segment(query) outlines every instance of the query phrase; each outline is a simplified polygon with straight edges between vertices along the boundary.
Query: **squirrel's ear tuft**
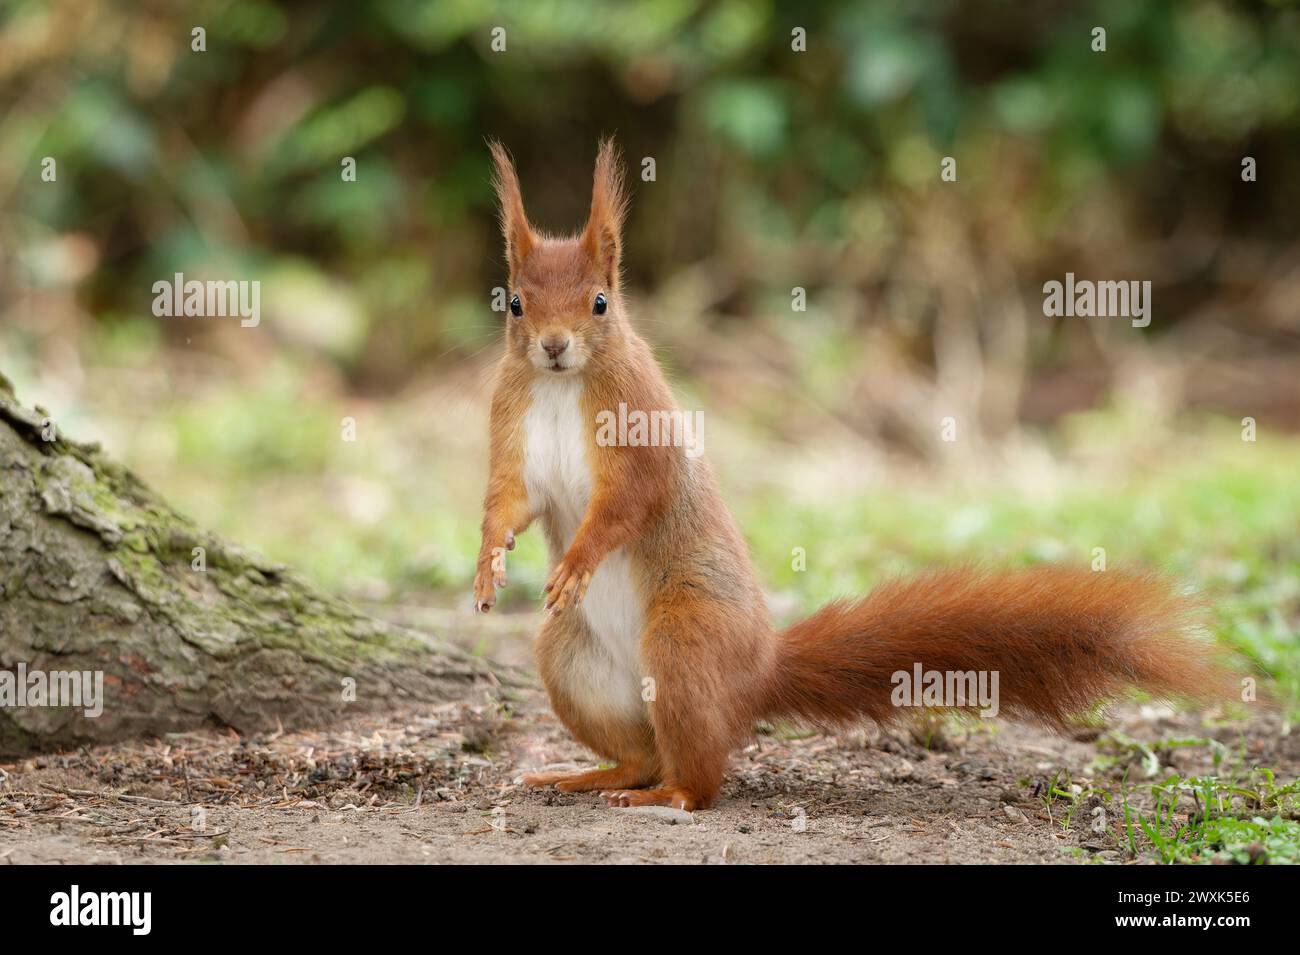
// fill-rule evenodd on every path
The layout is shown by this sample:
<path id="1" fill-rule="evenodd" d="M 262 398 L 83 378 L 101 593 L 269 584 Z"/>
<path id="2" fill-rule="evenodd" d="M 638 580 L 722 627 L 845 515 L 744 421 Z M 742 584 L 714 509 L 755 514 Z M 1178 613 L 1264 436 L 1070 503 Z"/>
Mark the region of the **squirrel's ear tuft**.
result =
<path id="1" fill-rule="evenodd" d="M 493 185 L 498 197 L 500 208 L 500 220 L 505 242 L 507 262 L 512 280 L 537 242 L 526 216 L 517 175 L 511 157 L 499 141 L 490 140 L 489 145 L 494 165 Z"/>
<path id="2" fill-rule="evenodd" d="M 583 248 L 596 264 L 610 289 L 618 289 L 621 260 L 621 233 L 627 202 L 624 190 L 620 156 L 612 138 L 607 138 L 600 142 L 595 167 L 591 211 L 580 240 Z"/>

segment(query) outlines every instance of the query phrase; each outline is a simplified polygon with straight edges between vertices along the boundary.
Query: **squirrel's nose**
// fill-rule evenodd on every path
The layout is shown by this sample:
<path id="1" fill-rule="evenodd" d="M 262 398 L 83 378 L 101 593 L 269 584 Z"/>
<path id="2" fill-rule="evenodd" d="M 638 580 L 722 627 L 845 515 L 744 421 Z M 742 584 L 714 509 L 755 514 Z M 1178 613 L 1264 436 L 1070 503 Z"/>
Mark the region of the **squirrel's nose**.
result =
<path id="1" fill-rule="evenodd" d="M 562 340 L 558 339 L 544 339 L 542 342 L 543 349 L 551 359 L 555 359 L 569 347 L 570 339 L 566 338 Z"/>

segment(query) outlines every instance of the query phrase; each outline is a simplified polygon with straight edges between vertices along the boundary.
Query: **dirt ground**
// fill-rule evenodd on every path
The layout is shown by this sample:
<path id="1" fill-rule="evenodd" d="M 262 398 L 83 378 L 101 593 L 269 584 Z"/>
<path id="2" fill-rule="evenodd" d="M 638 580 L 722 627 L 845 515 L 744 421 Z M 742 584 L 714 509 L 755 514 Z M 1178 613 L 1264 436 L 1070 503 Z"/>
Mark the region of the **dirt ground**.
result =
<path id="1" fill-rule="evenodd" d="M 609 810 L 596 795 L 523 790 L 516 780 L 523 771 L 593 762 L 549 712 L 540 689 L 524 689 L 503 700 L 485 691 L 480 699 L 423 708 L 313 733 L 278 732 L 251 739 L 216 730 L 0 764 L 0 863 L 228 862 L 233 863 L 1050 863 L 1135 861 L 1121 841 L 1118 812 L 1095 797 L 1080 800 L 1067 829 L 1068 800 L 1047 800 L 1050 784 L 1117 791 L 1125 771 L 1132 782 L 1142 779 L 1140 747 L 1114 747 L 1114 734 L 1148 743 L 1180 737 L 1218 738 L 1235 760 L 1274 767 L 1287 780 L 1300 771 L 1300 742 L 1268 714 L 1240 724 L 1129 704 L 1113 707 L 1103 733 L 1092 727 L 1065 738 L 1001 721 L 787 736 L 763 735 L 737 755 L 717 806 L 684 819 L 663 810 Z M 1160 774 L 1210 772 L 1209 745 L 1160 750 Z M 515 658 L 524 652 L 512 637 L 503 655 Z"/>

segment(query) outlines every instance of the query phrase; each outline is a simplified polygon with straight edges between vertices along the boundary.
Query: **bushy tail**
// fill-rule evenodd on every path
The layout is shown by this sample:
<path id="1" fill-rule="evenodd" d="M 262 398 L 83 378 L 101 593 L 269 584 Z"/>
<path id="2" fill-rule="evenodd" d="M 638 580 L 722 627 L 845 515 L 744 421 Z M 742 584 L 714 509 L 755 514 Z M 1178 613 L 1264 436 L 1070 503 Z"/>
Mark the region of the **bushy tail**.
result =
<path id="1" fill-rule="evenodd" d="M 1000 713 L 1057 725 L 1134 685 L 1161 697 L 1220 695 L 1227 692 L 1227 679 L 1210 661 L 1211 646 L 1189 636 L 1195 606 L 1159 577 L 1044 566 L 996 573 L 967 568 L 943 571 L 883 585 L 861 600 L 834 602 L 779 634 L 778 658 L 764 716 L 801 717 L 823 723 L 843 722 L 863 717 L 886 723 L 907 713 L 891 700 L 896 673 L 913 674 L 916 663 L 929 672 L 997 671 Z"/>

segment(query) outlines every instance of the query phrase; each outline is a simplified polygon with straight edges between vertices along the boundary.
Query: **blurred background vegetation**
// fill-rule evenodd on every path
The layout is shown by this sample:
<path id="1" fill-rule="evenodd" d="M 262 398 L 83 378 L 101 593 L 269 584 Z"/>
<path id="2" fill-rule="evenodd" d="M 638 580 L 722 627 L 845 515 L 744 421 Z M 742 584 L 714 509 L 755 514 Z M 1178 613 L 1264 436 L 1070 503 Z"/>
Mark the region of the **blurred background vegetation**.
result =
<path id="1" fill-rule="evenodd" d="M 1067 560 L 1157 564 L 1214 595 L 1219 633 L 1296 689 L 1300 666 L 1300 5 L 1288 0 L 1100 0 L 771 3 L 758 0 L 423 2 L 1 0 L 0 30 L 0 369 L 75 436 L 99 439 L 192 517 L 384 610 L 423 621 L 467 609 L 485 461 L 486 397 L 500 322 L 490 291 L 504 281 L 484 136 L 500 137 L 515 154 L 533 222 L 561 233 L 584 221 L 597 136 L 617 134 L 634 184 L 625 265 L 639 327 L 655 345 L 689 406 L 706 410 L 706 442 L 781 616 L 891 574 L 941 560 Z M 1065 276 L 1152 282 L 1152 324 L 1043 317 L 1042 284 Z M 173 276 L 262 281 L 262 322 L 152 316 L 153 283 Z M 512 568 L 514 609 L 534 610 L 542 550 L 531 534 Z M 958 441 L 940 441 L 939 419 L 957 418 Z M 939 181 L 943 156 L 957 159 L 957 182 Z M 1259 441 L 1240 440 L 1245 416 L 1258 421 Z M 792 548 L 807 549 L 808 572 L 791 569 Z M 807 312 L 791 311 L 794 286 L 807 289 Z M 340 440 L 342 418 L 357 420 L 357 441 Z M 1242 182 L 1244 156 L 1256 159 L 1258 181 Z M 42 158 L 57 160 L 57 180 L 41 181 Z M 807 30 L 807 52 L 791 51 L 794 28 Z M 342 158 L 356 158 L 356 182 L 341 179 Z M 1095 26 L 1107 29 L 1105 53 L 1091 49 Z M 206 51 L 191 50 L 193 28 L 206 30 Z M 492 50 L 493 28 L 505 28 L 506 50 Z M 655 181 L 640 178 L 644 158 L 655 159 Z"/>

